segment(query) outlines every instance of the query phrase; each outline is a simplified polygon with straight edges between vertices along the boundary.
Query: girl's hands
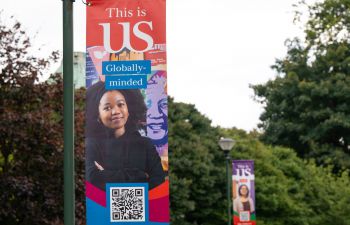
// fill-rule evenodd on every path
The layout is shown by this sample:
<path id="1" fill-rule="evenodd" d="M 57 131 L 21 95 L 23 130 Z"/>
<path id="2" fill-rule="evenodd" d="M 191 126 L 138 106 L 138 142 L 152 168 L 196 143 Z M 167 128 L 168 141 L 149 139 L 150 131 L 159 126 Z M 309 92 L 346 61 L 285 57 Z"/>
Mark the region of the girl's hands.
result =
<path id="1" fill-rule="evenodd" d="M 96 166 L 98 170 L 103 171 L 104 169 L 100 164 L 95 161 L 94 160 L 95 166 Z"/>

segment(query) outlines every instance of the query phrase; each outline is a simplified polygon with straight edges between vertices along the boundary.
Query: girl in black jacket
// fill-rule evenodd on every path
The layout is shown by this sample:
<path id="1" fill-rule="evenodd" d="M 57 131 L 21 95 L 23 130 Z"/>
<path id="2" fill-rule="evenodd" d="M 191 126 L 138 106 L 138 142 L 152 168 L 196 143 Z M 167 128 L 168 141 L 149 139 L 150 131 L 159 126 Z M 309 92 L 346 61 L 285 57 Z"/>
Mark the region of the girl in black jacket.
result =
<path id="1" fill-rule="evenodd" d="M 138 130 L 144 121 L 147 109 L 142 96 L 139 90 L 105 90 L 104 85 L 101 85 L 94 88 L 94 93 L 88 92 L 87 98 L 87 118 L 95 113 L 90 111 L 98 109 L 98 116 L 95 121 L 94 127 L 90 126 L 93 130 L 89 130 L 89 122 L 87 120 L 86 134 L 90 134 L 86 136 L 86 180 L 104 191 L 106 183 L 131 183 L 138 182 L 142 183 L 149 182 L 149 190 L 164 182 L 165 174 L 162 169 L 160 157 L 150 139 L 143 137 L 139 134 Z M 94 98 L 95 100 L 89 99 L 89 95 Z M 96 135 L 93 134 L 95 129 Z"/>

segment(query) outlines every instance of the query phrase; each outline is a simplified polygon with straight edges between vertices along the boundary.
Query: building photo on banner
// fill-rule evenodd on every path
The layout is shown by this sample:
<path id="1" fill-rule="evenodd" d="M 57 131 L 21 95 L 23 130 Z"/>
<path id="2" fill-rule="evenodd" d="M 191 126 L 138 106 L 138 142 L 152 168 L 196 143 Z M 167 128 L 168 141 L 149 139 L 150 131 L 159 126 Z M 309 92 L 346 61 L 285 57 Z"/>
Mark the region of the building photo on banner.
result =
<path id="1" fill-rule="evenodd" d="M 86 126 L 85 130 L 86 166 L 86 195 L 87 225 L 122 224 L 169 224 L 169 192 L 168 169 L 168 132 L 167 117 L 168 113 L 167 96 L 166 46 L 165 31 L 165 0 L 150 1 L 146 0 L 130 1 L 126 0 L 112 1 L 92 0 L 87 8 L 86 65 Z"/>

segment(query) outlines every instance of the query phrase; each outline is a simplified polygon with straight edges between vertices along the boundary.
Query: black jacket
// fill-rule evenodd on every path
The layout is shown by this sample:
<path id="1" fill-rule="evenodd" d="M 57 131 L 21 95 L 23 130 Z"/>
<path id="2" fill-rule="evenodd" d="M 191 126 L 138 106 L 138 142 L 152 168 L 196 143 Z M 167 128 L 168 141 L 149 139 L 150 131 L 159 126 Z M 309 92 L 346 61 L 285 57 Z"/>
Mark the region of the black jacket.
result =
<path id="1" fill-rule="evenodd" d="M 149 138 L 143 137 L 137 132 L 134 132 L 130 134 L 126 133 L 119 138 L 110 138 L 106 139 L 96 138 L 86 138 L 86 179 L 91 183 L 97 187 L 104 190 L 106 183 L 122 183 L 149 182 L 149 190 L 164 182 L 165 174 L 163 171 L 160 158 L 154 146 Z M 95 161 L 105 169 L 101 171 L 98 170 L 95 164 Z"/>

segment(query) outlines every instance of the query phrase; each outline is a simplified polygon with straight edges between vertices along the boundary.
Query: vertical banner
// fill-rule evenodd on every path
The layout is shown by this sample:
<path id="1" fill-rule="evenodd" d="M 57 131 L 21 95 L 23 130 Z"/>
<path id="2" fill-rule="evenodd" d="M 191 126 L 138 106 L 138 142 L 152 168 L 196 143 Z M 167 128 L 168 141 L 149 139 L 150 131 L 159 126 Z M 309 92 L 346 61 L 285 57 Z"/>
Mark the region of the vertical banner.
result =
<path id="1" fill-rule="evenodd" d="M 169 224 L 169 193 L 168 170 L 168 132 L 167 117 L 168 113 L 167 96 L 167 90 L 165 17 L 166 7 L 166 0 L 90 0 L 91 5 L 87 7 L 86 66 L 86 82 L 87 92 L 86 97 L 85 158 L 87 225 L 126 224 L 140 225 L 145 224 L 165 225 Z"/>
<path id="2" fill-rule="evenodd" d="M 234 225 L 256 225 L 255 208 L 255 193 L 254 170 L 254 160 L 233 160 L 232 166 L 233 166 L 232 184 L 233 200 L 234 221 Z"/>

